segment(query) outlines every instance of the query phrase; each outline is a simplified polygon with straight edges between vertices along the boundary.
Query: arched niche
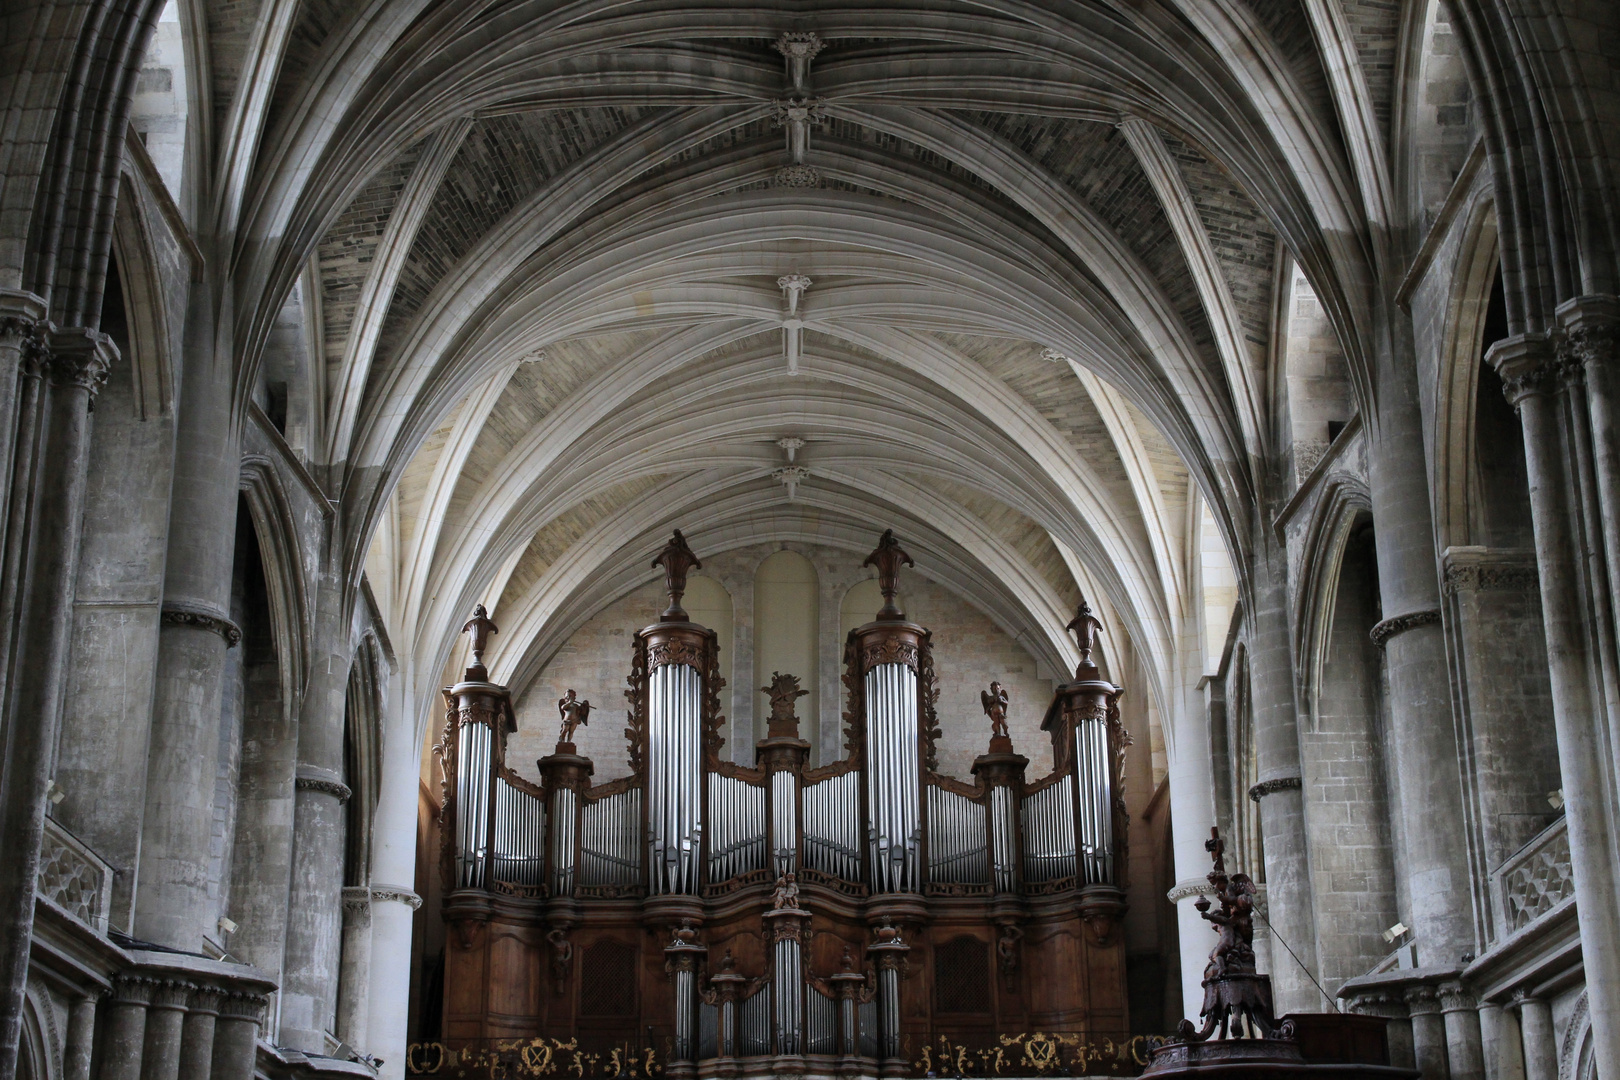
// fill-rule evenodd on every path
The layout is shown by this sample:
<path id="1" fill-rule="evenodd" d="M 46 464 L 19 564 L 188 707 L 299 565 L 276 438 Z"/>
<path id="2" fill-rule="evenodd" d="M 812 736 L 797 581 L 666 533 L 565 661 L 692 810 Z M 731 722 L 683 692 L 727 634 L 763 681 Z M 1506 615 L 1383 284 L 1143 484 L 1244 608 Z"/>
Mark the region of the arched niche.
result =
<path id="1" fill-rule="evenodd" d="M 755 738 L 764 738 L 770 710 L 769 700 L 763 690 L 775 672 L 797 675 L 808 696 L 799 700 L 797 712 L 801 720 L 801 736 L 813 736 L 819 711 L 819 577 L 815 567 L 806 556 L 791 550 L 781 550 L 764 559 L 756 570 L 754 586 L 754 691 Z"/>
<path id="2" fill-rule="evenodd" d="M 871 578 L 857 583 L 846 592 L 841 603 L 840 616 L 840 638 L 845 640 L 851 630 L 872 620 L 883 605 L 883 598 L 876 578 Z M 904 611 L 905 607 L 903 596 L 897 596 L 897 605 Z"/>
<path id="3" fill-rule="evenodd" d="M 735 613 L 733 596 L 719 580 L 702 574 L 692 574 L 688 578 L 683 604 L 693 622 L 715 631 L 718 641 L 721 672 L 729 683 L 722 691 L 722 702 L 738 700 L 738 696 L 750 693 L 751 672 L 738 671 L 735 664 L 734 639 Z M 730 747 L 721 752 L 729 759 Z M 753 760 L 751 750 L 746 759 Z"/>

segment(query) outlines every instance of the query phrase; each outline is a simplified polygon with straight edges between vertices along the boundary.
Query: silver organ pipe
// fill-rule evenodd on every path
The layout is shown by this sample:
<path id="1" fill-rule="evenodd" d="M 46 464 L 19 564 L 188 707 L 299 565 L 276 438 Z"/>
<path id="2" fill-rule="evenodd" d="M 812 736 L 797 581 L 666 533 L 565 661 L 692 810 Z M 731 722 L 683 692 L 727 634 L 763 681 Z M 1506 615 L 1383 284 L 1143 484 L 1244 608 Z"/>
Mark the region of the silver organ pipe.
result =
<path id="1" fill-rule="evenodd" d="M 985 884 L 989 882 L 987 820 L 984 806 L 974 800 L 936 785 L 928 787 L 928 843 L 929 880 L 942 883 Z"/>
<path id="2" fill-rule="evenodd" d="M 738 1056 L 751 1056 L 771 1053 L 771 1014 L 770 1007 L 772 996 L 768 988 L 762 987 L 757 993 L 739 1003 L 736 1010 L 737 1016 Z"/>
<path id="3" fill-rule="evenodd" d="M 858 1044 L 860 1056 L 874 1058 L 878 1057 L 880 1052 L 880 1036 L 877 999 L 874 997 L 858 1004 L 857 1010 Z"/>
<path id="4" fill-rule="evenodd" d="M 803 789 L 805 861 L 806 867 L 852 882 L 861 882 L 861 845 L 860 772 L 852 771 L 824 779 Z"/>
<path id="5" fill-rule="evenodd" d="M 576 858 L 578 803 L 577 794 L 572 788 L 560 787 L 553 790 L 551 814 L 552 823 L 550 861 L 552 896 L 569 896 L 573 894 L 576 868 Z"/>
<path id="6" fill-rule="evenodd" d="M 544 859 L 545 813 L 544 804 L 539 798 L 498 776 L 495 782 L 496 797 L 493 854 L 494 880 L 527 887 L 537 887 L 542 884 Z"/>
<path id="7" fill-rule="evenodd" d="M 708 836 L 708 880 L 712 883 L 722 882 L 745 873 L 766 868 L 766 788 L 737 777 L 711 773 L 708 778 Z"/>
<path id="8" fill-rule="evenodd" d="M 797 774 L 789 769 L 770 773 L 773 872 L 777 877 L 797 871 L 798 837 L 799 833 L 798 810 L 798 789 Z"/>
<path id="9" fill-rule="evenodd" d="M 920 845 L 918 692 L 916 672 L 904 663 L 886 663 L 872 667 L 864 679 L 869 820 L 868 825 L 875 892 L 915 892 L 919 884 L 918 854 Z"/>
<path id="10" fill-rule="evenodd" d="M 806 1009 L 805 1052 L 811 1054 L 836 1054 L 839 1050 L 838 1023 L 838 1003 L 815 987 L 807 986 Z"/>
<path id="11" fill-rule="evenodd" d="M 716 1057 L 720 1054 L 719 1039 L 719 1006 L 708 1002 L 701 1002 L 699 1008 L 698 1059 L 705 1060 Z"/>
<path id="12" fill-rule="evenodd" d="M 1079 781 L 1077 792 L 1079 801 L 1078 818 L 1080 825 L 1079 852 L 1085 884 L 1110 884 L 1114 883 L 1112 820 L 1112 773 L 1109 748 L 1109 731 L 1106 716 L 1082 718 L 1075 725 L 1075 758 Z"/>
<path id="13" fill-rule="evenodd" d="M 698 885 L 698 861 L 701 849 L 701 803 L 702 766 L 701 751 L 702 679 L 697 669 L 687 664 L 671 663 L 656 668 L 648 675 L 648 817 L 649 885 L 651 893 L 696 894 Z"/>
<path id="14" fill-rule="evenodd" d="M 775 1052 L 779 1054 L 798 1054 L 803 1051 L 801 1045 L 804 983 L 800 942 L 792 937 L 783 937 L 776 941 L 774 947 L 773 992 L 773 1029 L 775 1037 Z"/>
<path id="15" fill-rule="evenodd" d="M 583 887 L 613 886 L 623 890 L 639 886 L 641 875 L 640 857 L 641 845 L 641 789 L 632 788 L 594 801 L 587 800 L 581 808 L 578 875 L 578 884 Z"/>
<path id="16" fill-rule="evenodd" d="M 1015 892 L 1018 851 L 1013 790 L 1005 785 L 996 785 L 990 789 L 990 817 L 993 882 L 996 893 Z"/>
<path id="17" fill-rule="evenodd" d="M 1072 775 L 1066 774 L 1054 784 L 1025 796 L 1022 801 L 1022 820 L 1024 855 L 1024 880 L 1029 883 L 1044 883 L 1075 876 L 1075 834 L 1074 791 Z"/>
<path id="18" fill-rule="evenodd" d="M 459 750 L 456 763 L 457 886 L 463 888 L 483 888 L 486 884 L 490 821 L 490 800 L 494 762 L 494 733 L 488 725 L 478 722 L 463 722 L 459 730 Z"/>

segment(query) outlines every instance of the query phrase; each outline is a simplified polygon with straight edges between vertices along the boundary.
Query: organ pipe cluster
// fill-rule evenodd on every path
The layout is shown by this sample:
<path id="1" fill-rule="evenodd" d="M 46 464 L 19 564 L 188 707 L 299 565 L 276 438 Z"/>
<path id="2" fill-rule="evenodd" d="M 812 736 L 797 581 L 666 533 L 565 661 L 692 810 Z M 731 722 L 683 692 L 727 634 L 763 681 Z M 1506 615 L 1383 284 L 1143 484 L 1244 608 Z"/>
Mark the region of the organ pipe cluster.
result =
<path id="1" fill-rule="evenodd" d="M 639 899 L 649 926 L 666 917 L 673 933 L 664 951 L 674 997 L 673 1070 L 708 1057 L 835 1055 L 898 1060 L 901 1042 L 900 971 L 909 947 L 902 929 L 884 923 L 831 978 L 807 970 L 804 947 L 815 893 L 886 901 L 903 917 L 932 895 L 1008 897 L 1117 885 L 1125 818 L 1118 788 L 1126 738 L 1117 715 L 1120 689 L 1102 678 L 1093 656 L 1100 625 L 1084 606 L 1074 622 L 1082 657 L 1074 679 L 1059 689 L 1043 721 L 1059 764 L 1051 775 L 1028 783 L 1006 730 L 1007 693 L 996 683 L 982 696 L 992 725 L 988 751 L 975 761 L 973 783 L 940 775 L 933 768 L 937 693 L 930 632 L 907 619 L 896 603 L 898 569 L 912 561 L 889 532 L 871 555 L 885 603 L 872 621 L 852 631 L 845 646 L 849 757 L 811 770 L 792 702 L 804 693 L 793 675 L 776 673 L 769 687 L 772 718 L 752 768 L 720 758 L 719 660 L 716 634 L 692 623 L 680 605 L 687 571 L 701 566 L 678 532 L 653 565 L 664 568 L 670 603 L 658 622 L 636 633 L 629 683 L 631 775 L 601 785 L 571 739 L 591 708 L 568 691 L 557 752 L 539 761 L 539 786 L 506 766 L 506 738 L 516 724 L 507 689 L 489 682 L 480 657 L 493 624 L 481 607 L 467 626 L 475 654 L 464 681 L 446 689 L 447 723 L 438 747 L 444 771 L 445 877 L 452 896 L 491 892 L 548 900 L 559 981 L 567 976 L 567 935 L 600 899 Z M 733 970 L 730 955 L 711 972 L 701 933 L 709 906 L 733 895 L 766 897 L 767 971 L 748 977 Z M 1016 905 L 997 918 L 1018 919 Z"/>

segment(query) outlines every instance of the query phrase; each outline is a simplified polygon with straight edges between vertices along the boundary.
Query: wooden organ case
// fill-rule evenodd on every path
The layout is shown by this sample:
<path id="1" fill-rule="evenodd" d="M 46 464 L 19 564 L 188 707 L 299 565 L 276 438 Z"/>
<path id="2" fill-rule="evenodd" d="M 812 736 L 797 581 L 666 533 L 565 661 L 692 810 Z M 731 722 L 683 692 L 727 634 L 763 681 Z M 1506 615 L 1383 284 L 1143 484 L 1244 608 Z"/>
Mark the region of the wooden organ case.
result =
<path id="1" fill-rule="evenodd" d="M 751 768 L 722 759 L 718 640 L 680 608 L 687 572 L 701 565 L 678 532 L 653 564 L 664 568 L 670 604 L 657 623 L 636 633 L 628 686 L 631 775 L 600 784 L 571 739 L 590 705 L 565 697 L 557 751 L 539 761 L 540 786 L 523 781 L 503 760 L 513 715 L 506 689 L 489 683 L 480 658 L 491 624 L 481 608 L 467 626 L 476 654 L 463 682 L 446 690 L 447 717 L 442 739 L 446 946 L 442 1041 L 433 1052 L 468 1065 L 497 1062 L 473 1047 L 517 1047 L 537 1075 L 568 1054 L 578 1075 L 761 1076 L 776 1073 L 864 1076 L 1032 1071 L 1028 1047 L 1111 1045 L 1128 1029 L 1123 932 L 1126 819 L 1119 781 L 1126 738 L 1116 705 L 1121 689 L 1102 679 L 1091 655 L 1099 625 L 1084 606 L 1074 623 L 1083 656 L 1074 679 L 1059 689 L 1044 719 L 1058 765 L 1050 776 L 1030 781 L 1005 729 L 1006 696 L 997 683 L 982 695 L 992 734 L 969 783 L 935 771 L 937 686 L 928 630 L 907 620 L 895 604 L 898 569 L 911 561 L 889 531 L 872 554 L 885 606 L 846 641 L 846 757 L 812 770 L 794 711 L 799 679 L 778 673 L 769 688 L 772 716 Z"/>

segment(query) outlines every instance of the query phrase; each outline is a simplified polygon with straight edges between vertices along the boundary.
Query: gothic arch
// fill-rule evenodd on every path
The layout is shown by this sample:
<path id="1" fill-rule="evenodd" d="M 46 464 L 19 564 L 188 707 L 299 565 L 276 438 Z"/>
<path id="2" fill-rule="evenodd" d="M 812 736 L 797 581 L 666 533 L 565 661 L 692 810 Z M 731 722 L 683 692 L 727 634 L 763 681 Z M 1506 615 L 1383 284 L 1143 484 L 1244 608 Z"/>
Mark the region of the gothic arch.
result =
<path id="1" fill-rule="evenodd" d="M 1293 623 L 1298 697 L 1311 729 L 1316 728 L 1323 666 L 1327 662 L 1339 572 L 1347 542 L 1359 518 L 1372 513 L 1372 498 L 1363 481 L 1350 473 L 1339 471 L 1329 473 L 1314 507 L 1303 544 Z"/>

